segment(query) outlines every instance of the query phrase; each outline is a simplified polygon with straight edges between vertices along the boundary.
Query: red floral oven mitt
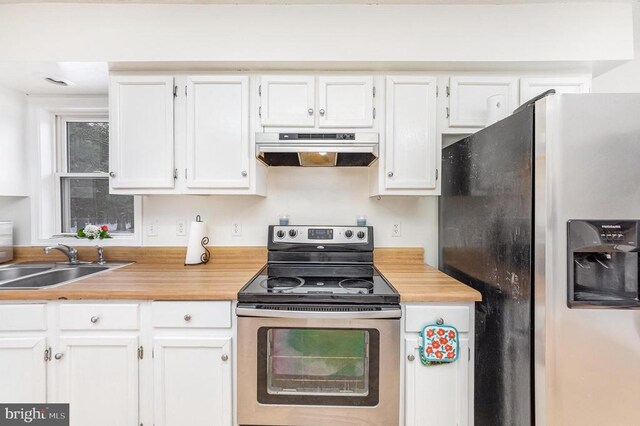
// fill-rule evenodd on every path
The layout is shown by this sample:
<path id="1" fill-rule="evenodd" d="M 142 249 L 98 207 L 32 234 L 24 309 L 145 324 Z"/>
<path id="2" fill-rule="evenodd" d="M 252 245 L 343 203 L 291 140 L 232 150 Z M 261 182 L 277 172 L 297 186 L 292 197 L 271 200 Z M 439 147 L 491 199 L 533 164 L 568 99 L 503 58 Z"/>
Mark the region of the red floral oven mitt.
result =
<path id="1" fill-rule="evenodd" d="M 420 349 L 420 354 L 421 360 L 424 365 L 428 365 L 440 363 L 449 363 L 457 360 L 459 352 L 459 344 L 458 331 L 454 326 L 434 324 L 425 326 L 421 332 L 422 342 Z"/>

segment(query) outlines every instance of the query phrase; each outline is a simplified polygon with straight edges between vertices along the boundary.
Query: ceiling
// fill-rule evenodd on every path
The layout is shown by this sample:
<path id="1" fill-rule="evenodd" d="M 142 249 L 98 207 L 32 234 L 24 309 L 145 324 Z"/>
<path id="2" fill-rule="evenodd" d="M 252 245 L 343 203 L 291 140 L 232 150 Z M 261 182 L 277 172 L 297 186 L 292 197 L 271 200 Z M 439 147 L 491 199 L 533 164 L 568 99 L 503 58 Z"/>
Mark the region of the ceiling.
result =
<path id="1" fill-rule="evenodd" d="M 77 95 L 106 94 L 108 90 L 108 66 L 106 62 L 0 62 L 0 86 L 10 88 L 26 94 L 49 95 L 67 95 L 72 94 Z M 66 81 L 69 85 L 65 87 L 55 85 L 45 81 L 45 77 Z"/>
<path id="2" fill-rule="evenodd" d="M 463 4 L 513 4 L 536 3 L 556 3 L 560 0 L 0 0 L 0 4 L 17 3 L 100 3 L 123 4 L 149 3 L 150 4 L 440 4 L 444 5 Z M 560 2 L 568 3 L 605 3 L 609 2 L 614 3 L 626 3 L 637 2 L 640 0 L 569 0 Z"/>

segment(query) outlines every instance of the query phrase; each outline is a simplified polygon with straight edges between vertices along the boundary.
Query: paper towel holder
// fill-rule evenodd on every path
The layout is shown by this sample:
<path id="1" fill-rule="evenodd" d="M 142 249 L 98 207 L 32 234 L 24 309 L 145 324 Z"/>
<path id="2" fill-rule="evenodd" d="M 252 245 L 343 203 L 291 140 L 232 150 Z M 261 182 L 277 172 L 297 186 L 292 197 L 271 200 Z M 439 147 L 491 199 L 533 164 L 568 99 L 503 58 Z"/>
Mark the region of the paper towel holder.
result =
<path id="1" fill-rule="evenodd" d="M 210 259 L 210 252 L 207 248 L 206 246 L 209 242 L 209 238 L 205 236 L 201 241 L 201 244 L 205 252 L 201 255 L 200 259 L 202 264 L 207 264 Z M 197 214 L 196 218 L 196 222 L 202 222 L 201 216 Z"/>

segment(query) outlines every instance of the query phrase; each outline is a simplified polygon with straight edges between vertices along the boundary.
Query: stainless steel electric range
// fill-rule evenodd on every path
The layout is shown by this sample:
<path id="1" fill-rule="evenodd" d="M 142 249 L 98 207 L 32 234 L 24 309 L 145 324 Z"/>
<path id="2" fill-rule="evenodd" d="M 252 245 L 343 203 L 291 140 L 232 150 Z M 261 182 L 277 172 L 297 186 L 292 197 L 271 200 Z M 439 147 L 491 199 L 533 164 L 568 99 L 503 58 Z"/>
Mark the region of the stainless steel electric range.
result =
<path id="1" fill-rule="evenodd" d="M 399 413 L 400 321 L 401 313 L 398 293 L 376 270 L 373 264 L 373 228 L 352 226 L 269 226 L 268 265 L 238 292 L 238 424 L 243 425 L 352 425 L 361 424 L 390 426 L 398 424 Z"/>

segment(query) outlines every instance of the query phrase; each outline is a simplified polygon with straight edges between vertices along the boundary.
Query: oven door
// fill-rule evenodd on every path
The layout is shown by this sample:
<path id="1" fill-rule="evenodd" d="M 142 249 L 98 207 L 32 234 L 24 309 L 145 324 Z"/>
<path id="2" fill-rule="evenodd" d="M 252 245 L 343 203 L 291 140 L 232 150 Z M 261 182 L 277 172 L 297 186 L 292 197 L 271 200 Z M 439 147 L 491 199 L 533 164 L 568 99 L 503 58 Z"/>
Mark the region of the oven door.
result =
<path id="1" fill-rule="evenodd" d="M 388 426 L 397 425 L 399 421 L 400 318 L 347 318 L 347 313 L 319 312 L 292 312 L 289 318 L 286 312 L 278 312 L 278 317 L 241 316 L 258 314 L 238 307 L 238 421 L 240 425 L 381 425 Z"/>

